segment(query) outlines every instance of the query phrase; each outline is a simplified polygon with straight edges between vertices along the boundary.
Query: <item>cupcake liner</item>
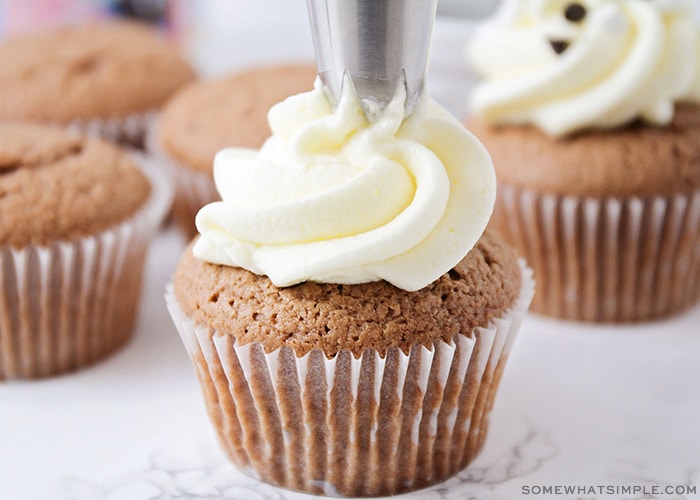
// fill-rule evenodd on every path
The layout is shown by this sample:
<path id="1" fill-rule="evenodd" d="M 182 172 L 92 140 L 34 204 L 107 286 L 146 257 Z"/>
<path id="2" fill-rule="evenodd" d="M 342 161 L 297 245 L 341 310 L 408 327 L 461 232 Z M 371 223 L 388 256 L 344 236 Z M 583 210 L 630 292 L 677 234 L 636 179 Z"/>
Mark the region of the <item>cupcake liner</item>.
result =
<path id="1" fill-rule="evenodd" d="M 373 496 L 393 494 L 417 489 L 445 480 L 466 466 L 482 448 L 488 425 L 488 418 L 507 356 L 535 290 L 530 271 L 524 267 L 521 293 L 511 310 L 485 328 L 476 328 L 470 337 L 460 335 L 448 343 L 436 340 L 430 348 L 415 344 L 407 354 L 394 347 L 383 357 L 373 350 L 365 350 L 358 359 L 346 350 L 329 359 L 318 349 L 298 358 L 286 345 L 267 354 L 259 343 L 237 345 L 233 337 L 194 322 L 181 310 L 170 284 L 166 292 L 166 303 L 200 380 L 206 406 L 221 445 L 233 463 L 248 474 L 278 486 L 334 496 Z"/>
<path id="2" fill-rule="evenodd" d="M 171 210 L 174 222 L 188 240 L 196 236 L 197 232 L 194 222 L 196 215 L 200 208 L 209 203 L 220 199 L 220 195 L 216 189 L 212 174 L 203 172 L 179 163 L 170 157 L 158 143 L 155 137 L 156 122 L 154 121 L 150 126 L 146 141 L 147 149 L 156 161 L 165 168 L 173 180 L 175 187 L 175 194 Z"/>
<path id="3" fill-rule="evenodd" d="M 121 117 L 78 119 L 73 120 L 64 126 L 66 129 L 93 136 L 100 137 L 125 146 L 137 149 L 143 149 L 145 145 L 147 133 L 151 124 L 155 119 L 157 115 L 157 110 L 152 110 L 140 113 L 134 113 Z"/>
<path id="4" fill-rule="evenodd" d="M 72 241 L 57 241 L 46 246 L 28 245 L 22 248 L 0 247 L 0 379 L 37 378 L 71 371 L 90 364 L 112 352 L 131 337 L 139 301 L 144 257 L 149 243 L 170 203 L 172 188 L 163 174 L 141 158 L 139 163 L 151 182 L 152 192 L 148 201 L 136 214 L 113 228 Z"/>
<path id="5" fill-rule="evenodd" d="M 550 194 L 542 194 L 506 185 L 501 185 L 492 224 L 521 254 L 533 268 L 538 286 L 533 302 L 532 311 L 566 319 L 601 322 L 631 322 L 662 318 L 685 309 L 696 301 L 700 292 L 700 191 L 666 196 L 592 199 Z"/>

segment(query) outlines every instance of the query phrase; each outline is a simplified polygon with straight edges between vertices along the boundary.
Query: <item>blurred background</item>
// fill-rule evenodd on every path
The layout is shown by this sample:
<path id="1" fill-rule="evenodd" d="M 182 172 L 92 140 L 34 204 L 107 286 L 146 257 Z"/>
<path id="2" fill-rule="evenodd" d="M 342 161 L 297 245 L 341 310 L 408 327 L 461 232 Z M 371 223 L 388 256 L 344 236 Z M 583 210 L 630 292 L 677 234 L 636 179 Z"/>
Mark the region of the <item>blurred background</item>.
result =
<path id="1" fill-rule="evenodd" d="M 183 50 L 202 77 L 213 76 L 253 65 L 302 60 L 312 61 L 314 57 L 306 5 L 306 0 L 0 0 L 0 37 L 26 31 L 42 29 L 53 25 L 120 17 L 138 18 L 158 27 L 169 39 Z M 464 48 L 474 25 L 494 11 L 501 0 L 439 0 L 437 17 L 433 34 L 428 73 L 428 90 L 434 98 L 457 116 L 465 116 L 468 91 L 476 78 L 465 62 Z M 700 0 L 690 0 L 696 13 L 700 19 Z"/>
<path id="2" fill-rule="evenodd" d="M 180 46 L 202 77 L 212 76 L 248 66 L 284 61 L 313 60 L 314 55 L 305 0 L 0 0 L 0 37 L 28 31 L 44 29 L 51 26 L 119 17 L 137 18 L 156 26 L 174 43 Z M 461 114 L 465 106 L 465 83 L 470 77 L 462 52 L 472 23 L 486 16 L 495 9 L 499 0 L 439 0 L 437 18 L 433 36 L 428 86 L 433 96 L 456 114 Z"/>
<path id="3" fill-rule="evenodd" d="M 197 30 L 207 31 L 212 28 L 218 28 L 223 24 L 232 27 L 230 23 L 247 16 L 265 13 L 273 23 L 280 18 L 295 20 L 297 16 L 287 17 L 288 13 L 298 13 L 306 20 L 305 0 L 121 0 L 0 0 L 0 34 L 31 30 L 62 23 L 67 23 L 98 19 L 116 15 L 121 16 L 137 17 L 161 26 L 179 36 Z M 493 10 L 499 0 L 439 0 L 439 14 L 445 16 L 475 18 L 484 17 Z"/>
<path id="4" fill-rule="evenodd" d="M 214 73 L 255 62 L 313 56 L 305 0 L 0 0 L 0 37 L 14 33 L 40 29 L 53 25 L 103 19 L 115 16 L 138 18 L 157 26 L 191 55 L 200 71 L 205 74 Z M 452 24 L 468 25 L 486 17 L 494 11 L 501 0 L 439 0 L 435 34 L 438 38 L 451 28 L 442 26 Z M 700 18 L 700 0 L 691 0 L 696 12 Z"/>

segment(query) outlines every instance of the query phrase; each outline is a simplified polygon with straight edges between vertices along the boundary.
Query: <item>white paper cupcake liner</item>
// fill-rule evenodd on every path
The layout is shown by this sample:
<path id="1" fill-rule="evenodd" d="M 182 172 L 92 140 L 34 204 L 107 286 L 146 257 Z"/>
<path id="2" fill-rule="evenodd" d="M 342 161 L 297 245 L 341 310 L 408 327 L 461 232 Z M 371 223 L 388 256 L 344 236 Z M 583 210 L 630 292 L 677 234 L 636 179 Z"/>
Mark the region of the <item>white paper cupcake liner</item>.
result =
<path id="1" fill-rule="evenodd" d="M 593 199 L 537 193 L 507 185 L 501 185 L 492 225 L 512 244 L 518 249 L 534 270 L 537 287 L 532 309 L 537 312 L 565 319 L 601 322 L 623 322 L 642 321 L 666 317 L 692 305 L 700 294 L 700 191 L 666 196 Z"/>
<path id="2" fill-rule="evenodd" d="M 144 258 L 147 248 L 165 213 L 172 197 L 172 186 L 162 172 L 147 163 L 144 158 L 138 158 L 139 163 L 151 182 L 152 190 L 149 200 L 136 214 L 114 228 L 72 241 L 57 241 L 47 246 L 29 245 L 22 248 L 0 247 L 0 379 L 35 378 L 67 372 L 88 365 L 112 352 L 130 338 L 139 302 Z"/>
<path id="3" fill-rule="evenodd" d="M 181 164 L 170 157 L 158 143 L 155 132 L 158 122 L 154 120 L 149 129 L 146 141 L 146 149 L 152 156 L 169 174 L 175 185 L 175 194 L 171 210 L 174 221 L 187 240 L 193 238 L 197 233 L 194 221 L 196 215 L 200 208 L 209 203 L 220 199 L 220 195 L 216 189 L 212 174 L 199 171 Z"/>
<path id="4" fill-rule="evenodd" d="M 67 129 L 88 135 L 99 137 L 129 147 L 139 149 L 144 149 L 146 138 L 150 125 L 156 118 L 157 114 L 157 110 L 151 110 L 141 113 L 135 113 L 122 117 L 79 119 L 73 120 L 64 126 Z"/>
<path id="5" fill-rule="evenodd" d="M 329 360 L 319 349 L 297 358 L 289 346 L 265 354 L 260 344 L 237 345 L 233 337 L 194 322 L 181 310 L 170 284 L 166 292 L 166 303 L 201 383 L 207 409 L 222 446 L 234 464 L 251 475 L 282 487 L 335 496 L 372 496 L 393 494 L 418 489 L 448 478 L 466 466 L 483 446 L 490 412 L 504 364 L 535 290 L 530 271 L 524 267 L 521 293 L 511 310 L 485 328 L 477 328 L 470 337 L 460 335 L 449 343 L 435 341 L 431 349 L 416 344 L 407 355 L 395 347 L 381 357 L 376 351 L 366 350 L 358 360 L 348 351 L 342 351 Z"/>

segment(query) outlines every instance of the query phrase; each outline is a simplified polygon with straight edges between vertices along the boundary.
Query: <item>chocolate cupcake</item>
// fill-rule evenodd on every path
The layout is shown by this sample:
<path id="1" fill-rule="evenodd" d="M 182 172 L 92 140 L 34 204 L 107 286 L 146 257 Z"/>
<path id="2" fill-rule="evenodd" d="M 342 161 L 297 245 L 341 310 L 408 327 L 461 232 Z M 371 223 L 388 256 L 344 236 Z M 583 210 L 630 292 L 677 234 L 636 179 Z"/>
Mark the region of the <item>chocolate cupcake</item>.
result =
<path id="1" fill-rule="evenodd" d="M 499 194 L 491 225 L 532 264 L 539 287 L 532 306 L 535 311 L 560 318 L 599 322 L 628 322 L 665 318 L 694 304 L 700 292 L 700 231 L 700 68 L 696 65 L 700 47 L 700 32 L 686 2 L 648 2 L 627 0 L 620 2 L 534 4 L 530 2 L 506 2 L 500 14 L 477 30 L 470 46 L 471 63 L 484 76 L 472 95 L 468 127 L 481 139 L 493 157 L 499 184 Z"/>
<path id="2" fill-rule="evenodd" d="M 100 24 L 92 24 L 64 27 L 13 36 L 0 41 L 0 82 L 3 90 L 0 94 L 0 119 L 25 121 L 64 126 L 88 132 L 135 147 L 142 147 L 148 124 L 164 102 L 178 89 L 195 78 L 195 73 L 183 56 L 163 39 L 150 27 L 132 22 L 114 21 Z"/>
<path id="3" fill-rule="evenodd" d="M 150 134 L 149 149 L 162 164 L 167 166 L 176 182 L 176 193 L 173 209 L 174 220 L 188 238 L 195 236 L 194 218 L 198 210 L 206 204 L 219 198 L 212 180 L 212 166 L 216 152 L 226 147 L 259 148 L 271 134 L 267 121 L 267 112 L 272 105 L 291 95 L 311 89 L 316 75 L 315 66 L 308 64 L 285 64 L 280 65 L 250 68 L 231 74 L 193 83 L 178 93 L 168 102 Z"/>
<path id="4" fill-rule="evenodd" d="M 88 139 L 59 129 L 0 121 L 0 286 L 0 379 L 35 378 L 69 372 L 96 362 L 122 346 L 131 336 L 138 306 L 145 252 L 170 202 L 171 189 L 158 170 L 140 168 L 131 157 L 113 145 L 98 139 Z"/>
<path id="5" fill-rule="evenodd" d="M 349 496 L 378 496 L 410 491 L 442 481 L 468 465 L 484 444 L 490 412 L 505 363 L 533 292 L 531 276 L 510 248 L 483 232 L 494 204 L 495 180 L 489 155 L 461 124 L 431 100 L 423 100 L 414 114 L 404 121 L 403 96 L 399 94 L 377 121 L 369 123 L 348 85 L 336 111 L 330 106 L 321 87 L 288 99 L 269 110 L 272 135 L 259 151 L 228 149 L 217 154 L 213 172 L 222 200 L 202 207 L 196 218 L 200 234 L 182 257 L 166 296 L 169 309 L 196 369 L 209 415 L 225 452 L 237 467 L 270 483 L 302 491 Z"/>

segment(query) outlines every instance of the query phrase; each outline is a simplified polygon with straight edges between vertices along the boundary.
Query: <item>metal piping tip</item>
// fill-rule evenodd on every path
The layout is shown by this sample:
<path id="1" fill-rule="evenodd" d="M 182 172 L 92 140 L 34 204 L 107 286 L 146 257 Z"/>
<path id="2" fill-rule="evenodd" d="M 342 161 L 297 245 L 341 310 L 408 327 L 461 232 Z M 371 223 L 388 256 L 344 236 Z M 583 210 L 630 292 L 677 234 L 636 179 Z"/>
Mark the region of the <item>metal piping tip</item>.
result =
<path id="1" fill-rule="evenodd" d="M 409 116 L 414 110 L 424 89 L 430 43 L 438 0 L 307 0 L 318 73 L 329 101 L 335 108 L 340 100 L 345 80 L 351 82 L 367 117 L 372 121 L 383 111 L 402 85 L 405 90 L 405 117 Z"/>

